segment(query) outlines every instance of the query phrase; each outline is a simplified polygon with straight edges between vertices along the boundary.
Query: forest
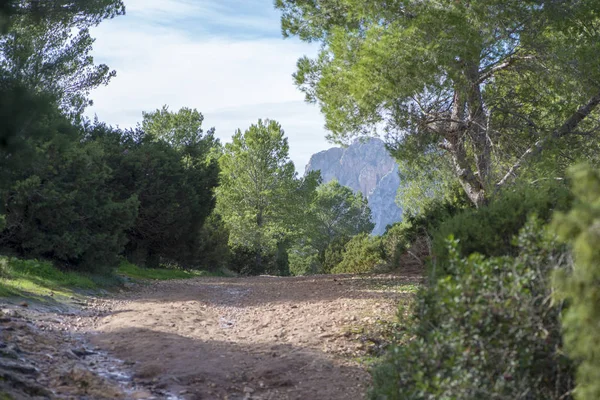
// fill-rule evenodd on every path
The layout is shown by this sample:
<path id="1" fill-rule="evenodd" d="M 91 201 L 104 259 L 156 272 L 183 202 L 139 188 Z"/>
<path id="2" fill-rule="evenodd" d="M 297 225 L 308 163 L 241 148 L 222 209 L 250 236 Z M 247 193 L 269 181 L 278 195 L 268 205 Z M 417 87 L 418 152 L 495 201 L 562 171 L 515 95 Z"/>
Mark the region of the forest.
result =
<path id="1" fill-rule="evenodd" d="M 410 399 L 561 399 L 593 400 L 600 399 L 600 52 L 600 3 L 596 0 L 275 0 L 274 7 L 280 12 L 282 36 L 320 45 L 317 56 L 299 58 L 293 80 L 308 102 L 317 105 L 325 118 L 329 141 L 344 146 L 369 137 L 381 137 L 399 166 L 401 185 L 397 198 L 404 219 L 375 237 L 367 198 L 334 181 L 324 183 L 318 171 L 299 176 L 291 159 L 285 129 L 276 120 L 262 119 L 233 133 L 230 141 L 222 144 L 197 108 L 160 109 L 144 111 L 136 128 L 122 129 L 85 116 L 94 88 L 109 84 L 118 72 L 93 60 L 91 29 L 106 20 L 126 14 L 123 0 L 5 0 L 0 2 L 0 277 L 7 279 L 28 260 L 84 276 L 113 276 L 122 265 L 154 270 L 227 272 L 239 276 L 288 276 L 401 274 L 417 266 L 422 282 L 412 301 L 401 305 L 385 350 L 370 367 L 372 381 L 367 396 L 375 400 Z"/>

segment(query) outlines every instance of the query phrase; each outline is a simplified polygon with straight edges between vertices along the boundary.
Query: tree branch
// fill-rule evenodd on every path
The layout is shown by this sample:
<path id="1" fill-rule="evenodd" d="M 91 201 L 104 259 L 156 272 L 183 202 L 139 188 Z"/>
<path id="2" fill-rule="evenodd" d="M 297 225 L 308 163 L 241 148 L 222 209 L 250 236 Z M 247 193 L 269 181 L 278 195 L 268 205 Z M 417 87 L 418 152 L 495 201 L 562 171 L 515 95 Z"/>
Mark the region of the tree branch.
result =
<path id="1" fill-rule="evenodd" d="M 583 120 L 592 113 L 595 108 L 600 104 L 600 92 L 588 101 L 588 103 L 581 107 L 573 114 L 556 130 L 549 136 L 537 141 L 521 155 L 519 159 L 496 185 L 497 189 L 498 188 L 505 184 L 516 172 L 523 164 L 531 154 L 539 154 L 543 149 L 547 143 L 553 139 L 557 139 L 572 133 Z"/>
<path id="2" fill-rule="evenodd" d="M 532 59 L 535 57 L 533 56 L 514 56 L 509 58 L 505 61 L 490 68 L 486 70 L 479 71 L 478 85 L 484 82 L 488 79 L 492 77 L 493 75 L 499 71 L 504 70 L 512 66 L 518 61 Z"/>

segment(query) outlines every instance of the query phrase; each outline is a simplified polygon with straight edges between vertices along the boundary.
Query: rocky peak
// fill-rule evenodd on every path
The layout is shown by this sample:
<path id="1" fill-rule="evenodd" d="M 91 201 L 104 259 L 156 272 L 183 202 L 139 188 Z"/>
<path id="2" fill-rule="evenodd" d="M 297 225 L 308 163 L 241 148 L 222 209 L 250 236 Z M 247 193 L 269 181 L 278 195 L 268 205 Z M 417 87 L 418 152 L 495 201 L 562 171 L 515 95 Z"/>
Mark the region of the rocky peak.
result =
<path id="1" fill-rule="evenodd" d="M 320 170 L 322 178 L 325 183 L 335 179 L 341 184 L 349 187 L 356 192 L 360 191 L 367 197 L 373 216 L 373 221 L 376 225 L 373 234 L 382 234 L 388 224 L 400 221 L 402 212 L 395 202 L 396 193 L 400 183 L 398 175 L 397 165 L 386 149 L 383 141 L 374 138 L 364 141 L 358 140 L 346 148 L 333 148 L 318 153 L 312 156 L 306 168 L 306 172 Z"/>

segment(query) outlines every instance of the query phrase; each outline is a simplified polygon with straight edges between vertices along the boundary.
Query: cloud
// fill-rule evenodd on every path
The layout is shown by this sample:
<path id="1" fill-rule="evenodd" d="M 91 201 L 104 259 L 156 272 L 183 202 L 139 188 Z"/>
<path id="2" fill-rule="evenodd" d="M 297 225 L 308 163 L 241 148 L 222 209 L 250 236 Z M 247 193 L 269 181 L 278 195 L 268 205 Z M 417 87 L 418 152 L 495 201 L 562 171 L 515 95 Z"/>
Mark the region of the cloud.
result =
<path id="1" fill-rule="evenodd" d="M 97 39 L 94 45 L 94 56 L 97 62 L 105 63 L 117 70 L 117 76 L 108 86 L 97 89 L 91 94 L 95 104 L 89 111 L 90 116 L 96 114 L 100 120 L 123 127 L 133 127 L 140 121 L 142 111 L 151 111 L 167 103 L 173 111 L 185 106 L 195 108 L 204 114 L 207 127 L 215 126 L 219 137 L 226 142 L 237 128 L 244 129 L 260 118 L 270 118 L 280 121 L 290 139 L 290 154 L 298 170 L 302 171 L 311 154 L 329 147 L 325 140 L 324 122 L 316 107 L 303 103 L 303 96 L 293 84 L 292 77 L 297 59 L 304 54 L 314 55 L 318 49 L 313 45 L 259 34 L 269 29 L 278 28 L 278 17 L 270 10 L 257 12 L 255 17 L 245 15 L 238 10 L 264 2 L 231 0 L 211 1 L 161 0 L 132 0 L 126 3 L 129 15 L 102 23 L 93 33 Z M 222 27 L 238 24 L 238 28 L 230 30 L 189 28 L 190 20 L 200 25 L 208 19 Z M 268 28 L 258 29 L 252 25 L 263 25 L 270 20 Z M 241 35 L 246 29 L 258 34 Z"/>

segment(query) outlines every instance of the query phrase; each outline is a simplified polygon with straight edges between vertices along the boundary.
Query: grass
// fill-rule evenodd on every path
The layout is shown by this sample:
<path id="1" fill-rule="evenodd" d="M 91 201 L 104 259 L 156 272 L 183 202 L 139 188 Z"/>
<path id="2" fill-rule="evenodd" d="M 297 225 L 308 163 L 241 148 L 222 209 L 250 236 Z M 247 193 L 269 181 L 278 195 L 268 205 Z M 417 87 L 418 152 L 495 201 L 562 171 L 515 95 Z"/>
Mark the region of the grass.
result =
<path id="1" fill-rule="evenodd" d="M 187 271 L 176 269 L 158 269 L 142 268 L 130 263 L 123 261 L 115 272 L 119 275 L 128 277 L 134 279 L 159 280 L 186 279 L 204 276 L 211 276 L 211 274 L 205 271 Z"/>
<path id="2" fill-rule="evenodd" d="M 214 273 L 203 271 L 186 271 L 175 269 L 150 269 L 142 268 L 124 261 L 113 274 L 97 275 L 62 270 L 54 266 L 50 261 L 26 260 L 10 257 L 0 256 L 0 297 L 23 297 L 43 301 L 51 297 L 56 298 L 69 297 L 119 286 L 123 283 L 122 277 L 139 280 L 157 280 L 184 279 L 209 276 L 225 276 L 223 272 Z"/>
<path id="3" fill-rule="evenodd" d="M 66 271 L 57 268 L 49 262 L 34 260 L 24 260 L 11 257 L 0 257 L 0 297 L 9 297 L 13 296 L 26 297 L 55 296 L 72 296 L 75 290 L 95 290 L 111 281 L 109 277 L 101 277 Z"/>

